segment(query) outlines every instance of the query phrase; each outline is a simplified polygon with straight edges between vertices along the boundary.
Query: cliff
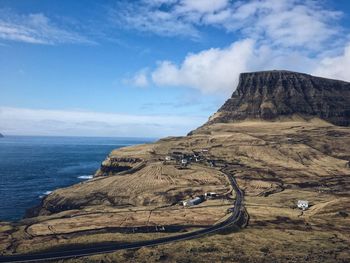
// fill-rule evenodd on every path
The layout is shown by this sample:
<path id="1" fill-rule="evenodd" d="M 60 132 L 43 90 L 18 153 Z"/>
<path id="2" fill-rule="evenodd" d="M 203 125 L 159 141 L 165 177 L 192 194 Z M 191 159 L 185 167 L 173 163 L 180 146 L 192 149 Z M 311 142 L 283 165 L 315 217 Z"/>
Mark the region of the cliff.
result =
<path id="1" fill-rule="evenodd" d="M 270 120 L 297 115 L 307 119 L 313 117 L 317 117 L 339 126 L 350 126 L 350 83 L 342 81 L 317 77 L 306 74 L 294 72 L 273 70 L 275 71 L 267 71 L 247 73 L 243 73 L 240 75 L 238 87 L 232 95 L 218 111 L 214 116 L 212 116 L 207 124 L 224 122 L 225 123 L 239 121 L 247 119 L 257 119 Z"/>

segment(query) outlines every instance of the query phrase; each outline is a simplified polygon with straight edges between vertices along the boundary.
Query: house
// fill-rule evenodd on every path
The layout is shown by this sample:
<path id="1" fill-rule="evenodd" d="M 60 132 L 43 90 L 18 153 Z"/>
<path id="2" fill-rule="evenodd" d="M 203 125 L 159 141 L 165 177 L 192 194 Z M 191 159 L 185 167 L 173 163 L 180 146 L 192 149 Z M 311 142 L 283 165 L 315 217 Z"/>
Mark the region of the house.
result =
<path id="1" fill-rule="evenodd" d="M 188 162 L 188 160 L 186 159 L 182 159 L 181 162 L 182 167 L 183 166 L 187 166 Z"/>
<path id="2" fill-rule="evenodd" d="M 210 199 L 215 198 L 219 195 L 218 194 L 214 192 L 207 192 L 209 193 L 205 193 L 204 195 L 206 199 Z"/>
<path id="3" fill-rule="evenodd" d="M 205 196 L 200 196 L 196 197 L 192 199 L 186 201 L 182 201 L 181 204 L 185 207 L 197 205 L 201 203 L 205 200 L 204 197 Z"/>
<path id="4" fill-rule="evenodd" d="M 192 206 L 197 205 L 203 202 L 203 199 L 200 197 L 194 197 L 196 198 L 187 201 L 187 205 L 185 206 Z"/>
<path id="5" fill-rule="evenodd" d="M 309 205 L 309 202 L 305 200 L 298 200 L 297 205 L 298 208 L 303 210 L 303 211 L 307 209 L 308 209 Z"/>
<path id="6" fill-rule="evenodd" d="M 179 159 L 183 158 L 183 153 L 179 151 L 171 151 L 170 154 L 171 157 L 176 160 L 181 160 Z"/>
<path id="7" fill-rule="evenodd" d="M 209 161 L 210 167 L 214 167 L 215 166 L 215 162 L 213 161 Z"/>

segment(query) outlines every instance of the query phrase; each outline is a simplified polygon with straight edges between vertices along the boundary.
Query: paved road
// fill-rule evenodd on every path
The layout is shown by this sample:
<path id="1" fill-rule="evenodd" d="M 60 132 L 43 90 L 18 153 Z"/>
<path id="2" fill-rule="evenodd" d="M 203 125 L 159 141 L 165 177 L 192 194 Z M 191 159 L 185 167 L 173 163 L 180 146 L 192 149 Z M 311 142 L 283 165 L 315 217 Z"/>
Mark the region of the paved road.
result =
<path id="1" fill-rule="evenodd" d="M 236 198 L 232 209 L 233 211 L 231 215 L 224 221 L 207 228 L 175 236 L 161 238 L 153 240 L 136 242 L 125 244 L 120 244 L 96 245 L 96 246 L 83 249 L 69 250 L 64 251 L 22 255 L 4 256 L 0 257 L 0 262 L 35 262 L 52 260 L 56 260 L 79 257 L 114 252 L 118 250 L 139 248 L 143 247 L 169 243 L 172 242 L 196 238 L 225 229 L 236 224 L 242 213 L 243 192 L 239 188 L 233 176 L 223 169 L 221 171 L 227 176 L 236 194 Z"/>

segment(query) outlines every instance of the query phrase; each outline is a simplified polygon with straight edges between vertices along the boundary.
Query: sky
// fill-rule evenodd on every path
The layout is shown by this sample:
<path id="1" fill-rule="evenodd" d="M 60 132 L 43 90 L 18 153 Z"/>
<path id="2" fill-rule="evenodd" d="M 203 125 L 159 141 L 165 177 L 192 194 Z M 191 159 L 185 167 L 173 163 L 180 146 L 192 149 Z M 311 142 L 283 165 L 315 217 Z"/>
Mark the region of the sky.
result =
<path id="1" fill-rule="evenodd" d="M 259 0 L 243 1 L 221 0 L 147 0 L 133 1 L 120 0 L 82 1 L 59 0 L 0 0 L 0 132 L 6 135 L 157 137 L 184 135 L 202 124 L 229 98 L 236 87 L 240 72 L 279 69 L 298 71 L 325 77 L 350 81 L 350 2 L 346 0 L 302 0 Z"/>

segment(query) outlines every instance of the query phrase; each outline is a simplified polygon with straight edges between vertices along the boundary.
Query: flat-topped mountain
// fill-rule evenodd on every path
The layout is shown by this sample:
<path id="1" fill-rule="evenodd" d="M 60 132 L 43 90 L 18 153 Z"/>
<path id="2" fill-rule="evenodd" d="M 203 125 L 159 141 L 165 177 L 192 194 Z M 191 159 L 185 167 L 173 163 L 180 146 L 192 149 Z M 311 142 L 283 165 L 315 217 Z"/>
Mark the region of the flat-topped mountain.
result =
<path id="1" fill-rule="evenodd" d="M 297 115 L 306 118 L 318 117 L 339 126 L 350 126 L 350 83 L 342 81 L 317 77 L 306 74 L 288 71 L 275 70 L 273 71 L 265 71 L 240 74 L 239 83 L 237 89 L 227 101 L 209 121 L 209 124 L 222 122 L 226 123 L 249 119 L 257 119 L 270 120 Z"/>

